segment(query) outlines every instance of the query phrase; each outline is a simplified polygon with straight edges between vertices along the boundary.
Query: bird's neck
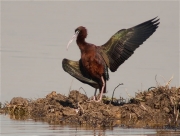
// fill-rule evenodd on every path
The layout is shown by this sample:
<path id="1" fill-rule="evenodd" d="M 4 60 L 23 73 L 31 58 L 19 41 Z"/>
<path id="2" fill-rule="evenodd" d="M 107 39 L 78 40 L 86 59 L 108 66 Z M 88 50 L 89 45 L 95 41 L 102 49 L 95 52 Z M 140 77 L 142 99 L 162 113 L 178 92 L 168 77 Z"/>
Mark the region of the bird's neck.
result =
<path id="1" fill-rule="evenodd" d="M 86 44 L 85 38 L 77 38 L 76 42 L 79 47 L 82 53 L 85 49 L 85 47 L 87 43 Z"/>

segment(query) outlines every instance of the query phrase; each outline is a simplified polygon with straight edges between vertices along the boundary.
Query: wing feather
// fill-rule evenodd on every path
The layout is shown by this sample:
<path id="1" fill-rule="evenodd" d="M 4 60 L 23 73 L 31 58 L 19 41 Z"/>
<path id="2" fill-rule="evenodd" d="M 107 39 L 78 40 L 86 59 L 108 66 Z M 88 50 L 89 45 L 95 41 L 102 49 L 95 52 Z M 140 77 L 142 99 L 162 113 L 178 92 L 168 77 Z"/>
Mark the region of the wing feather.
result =
<path id="1" fill-rule="evenodd" d="M 62 66 L 65 72 L 69 73 L 69 74 L 77 79 L 82 82 L 86 84 L 88 84 L 93 87 L 98 89 L 99 87 L 98 83 L 95 81 L 89 78 L 84 75 L 83 74 L 81 68 L 80 70 L 80 66 L 79 61 L 74 61 L 66 59 L 63 59 L 62 64 Z"/>
<path id="2" fill-rule="evenodd" d="M 124 29 L 120 30 L 111 37 L 104 45 L 100 46 L 100 50 L 101 54 L 105 61 L 107 65 L 112 72 L 116 71 L 119 66 L 133 54 L 135 50 L 155 32 L 158 27 L 159 23 L 159 18 L 158 20 L 157 17 L 152 19 L 138 25 L 128 29 Z"/>

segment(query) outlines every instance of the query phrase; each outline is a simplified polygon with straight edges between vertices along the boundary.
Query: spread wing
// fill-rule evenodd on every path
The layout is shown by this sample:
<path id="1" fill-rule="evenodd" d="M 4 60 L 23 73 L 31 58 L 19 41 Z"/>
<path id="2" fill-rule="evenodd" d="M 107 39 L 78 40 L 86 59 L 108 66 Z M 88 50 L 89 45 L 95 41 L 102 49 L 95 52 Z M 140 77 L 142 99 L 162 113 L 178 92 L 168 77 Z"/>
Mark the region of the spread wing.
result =
<path id="1" fill-rule="evenodd" d="M 63 59 L 62 64 L 62 66 L 65 72 L 69 73 L 69 74 L 77 79 L 82 82 L 86 84 L 88 84 L 93 87 L 98 89 L 99 87 L 98 83 L 95 81 L 84 76 L 82 70 L 80 69 L 80 65 L 79 61 L 74 61 L 66 59 Z"/>
<path id="2" fill-rule="evenodd" d="M 119 66 L 133 54 L 135 50 L 155 32 L 158 27 L 159 21 L 159 19 L 155 19 L 158 17 L 152 19 L 138 25 L 128 29 L 123 29 L 114 34 L 104 45 L 100 46 L 100 50 L 101 54 L 110 70 L 113 72 L 116 71 Z"/>

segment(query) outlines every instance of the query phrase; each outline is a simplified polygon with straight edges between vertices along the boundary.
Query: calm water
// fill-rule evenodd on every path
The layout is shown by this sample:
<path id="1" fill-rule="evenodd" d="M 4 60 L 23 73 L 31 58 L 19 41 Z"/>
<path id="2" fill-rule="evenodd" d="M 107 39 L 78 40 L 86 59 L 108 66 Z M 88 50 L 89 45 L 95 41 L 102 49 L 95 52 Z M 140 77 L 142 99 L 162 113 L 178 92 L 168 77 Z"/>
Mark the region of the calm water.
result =
<path id="1" fill-rule="evenodd" d="M 13 120 L 9 119 L 9 116 L 1 115 L 0 114 L 1 126 L 1 133 L 0 131 L 1 136 L 57 136 L 61 135 L 66 136 L 178 136 L 180 133 L 180 131 L 178 135 L 178 133 L 174 131 L 163 131 L 152 129 L 126 129 L 118 127 L 113 128 L 113 130 L 108 130 L 110 129 L 104 130 L 94 130 L 86 128 L 73 127 L 69 126 L 54 125 L 50 125 L 46 123 L 42 122 L 36 122 L 32 120 L 21 121 Z"/>

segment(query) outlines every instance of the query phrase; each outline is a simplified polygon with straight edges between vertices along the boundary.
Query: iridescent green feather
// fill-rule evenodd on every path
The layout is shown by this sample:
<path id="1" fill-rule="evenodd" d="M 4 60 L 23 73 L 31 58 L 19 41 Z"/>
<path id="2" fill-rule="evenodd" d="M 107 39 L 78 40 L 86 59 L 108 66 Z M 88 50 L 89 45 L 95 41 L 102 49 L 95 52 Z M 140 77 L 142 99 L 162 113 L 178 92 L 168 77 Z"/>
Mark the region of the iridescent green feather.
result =
<path id="1" fill-rule="evenodd" d="M 114 34 L 105 44 L 99 47 L 99 51 L 107 65 L 112 72 L 116 71 L 119 66 L 133 54 L 136 49 L 137 48 L 147 39 L 155 32 L 157 28 L 159 23 L 159 19 L 154 18 L 131 28 L 127 29 L 123 29 Z"/>

